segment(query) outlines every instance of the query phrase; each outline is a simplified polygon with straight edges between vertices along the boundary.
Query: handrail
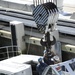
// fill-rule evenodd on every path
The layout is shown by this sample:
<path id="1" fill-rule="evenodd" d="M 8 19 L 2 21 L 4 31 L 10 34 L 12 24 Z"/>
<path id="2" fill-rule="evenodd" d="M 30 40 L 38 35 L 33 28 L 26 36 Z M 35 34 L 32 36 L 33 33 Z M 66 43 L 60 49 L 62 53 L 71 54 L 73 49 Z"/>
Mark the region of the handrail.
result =
<path id="1" fill-rule="evenodd" d="M 2 52 L 0 52 L 1 55 L 6 55 L 7 58 L 10 58 L 10 54 L 11 52 L 13 56 L 11 57 L 16 56 L 14 54 L 15 52 L 17 57 L 18 54 L 22 54 L 22 51 L 20 47 L 16 46 L 2 46 L 4 47 L 0 47 L 0 51 L 2 49 L 6 49 L 6 51 Z M 1 57 L 0 59 L 1 59 L 6 57 Z M 12 50 L 9 49 L 10 47 L 11 49 Z M 15 51 L 15 49 L 16 49 L 16 50 Z"/>

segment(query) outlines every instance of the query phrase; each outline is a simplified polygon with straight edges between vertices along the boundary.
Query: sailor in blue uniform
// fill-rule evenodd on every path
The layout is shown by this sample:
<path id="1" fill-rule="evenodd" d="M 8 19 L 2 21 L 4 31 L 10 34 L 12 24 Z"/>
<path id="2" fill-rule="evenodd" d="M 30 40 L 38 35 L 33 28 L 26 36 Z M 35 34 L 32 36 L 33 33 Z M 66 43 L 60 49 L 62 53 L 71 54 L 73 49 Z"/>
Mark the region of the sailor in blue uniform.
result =
<path id="1" fill-rule="evenodd" d="M 39 62 L 36 68 L 39 74 L 40 75 L 42 75 L 42 73 L 47 66 L 50 65 L 57 63 L 59 63 L 60 60 L 59 57 L 52 52 L 48 52 L 47 54 L 45 49 L 44 53 L 43 58 L 39 58 L 38 61 Z"/>

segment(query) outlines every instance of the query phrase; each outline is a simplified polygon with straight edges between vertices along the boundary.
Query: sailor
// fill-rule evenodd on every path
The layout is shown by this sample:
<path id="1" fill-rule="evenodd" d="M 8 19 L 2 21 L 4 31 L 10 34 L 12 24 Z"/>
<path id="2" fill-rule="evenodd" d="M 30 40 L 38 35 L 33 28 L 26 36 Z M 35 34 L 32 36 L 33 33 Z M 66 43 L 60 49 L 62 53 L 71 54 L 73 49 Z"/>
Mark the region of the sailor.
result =
<path id="1" fill-rule="evenodd" d="M 39 74 L 40 75 L 42 75 L 42 73 L 44 70 L 48 65 L 45 63 L 44 62 L 43 58 L 39 58 L 38 61 L 39 62 L 36 68 L 36 69 Z"/>
<path id="2" fill-rule="evenodd" d="M 47 52 L 45 49 L 44 53 L 43 58 L 39 58 L 38 61 L 39 62 L 36 68 L 37 72 L 38 70 L 39 75 L 42 75 L 42 73 L 47 66 L 50 65 L 55 64 L 60 62 L 60 60 L 58 56 L 53 53 L 55 52 Z"/>

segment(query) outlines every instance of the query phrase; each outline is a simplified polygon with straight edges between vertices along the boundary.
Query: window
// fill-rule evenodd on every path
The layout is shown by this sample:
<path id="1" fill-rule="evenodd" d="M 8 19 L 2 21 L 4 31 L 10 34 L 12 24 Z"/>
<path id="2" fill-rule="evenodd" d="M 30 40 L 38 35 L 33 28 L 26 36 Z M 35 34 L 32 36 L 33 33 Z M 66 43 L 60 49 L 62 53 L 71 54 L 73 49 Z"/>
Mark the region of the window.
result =
<path id="1" fill-rule="evenodd" d="M 62 71 L 68 72 L 69 71 L 65 68 L 64 64 L 62 67 L 61 65 Z"/>

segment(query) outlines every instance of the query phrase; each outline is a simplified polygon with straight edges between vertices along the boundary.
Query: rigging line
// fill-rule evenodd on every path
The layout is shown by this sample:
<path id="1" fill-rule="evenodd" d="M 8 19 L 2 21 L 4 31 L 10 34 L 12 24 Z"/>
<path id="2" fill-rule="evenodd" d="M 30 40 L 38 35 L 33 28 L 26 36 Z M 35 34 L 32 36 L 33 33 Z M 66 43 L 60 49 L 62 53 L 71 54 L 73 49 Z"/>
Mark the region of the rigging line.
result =
<path id="1" fill-rule="evenodd" d="M 30 43 L 31 40 L 29 40 L 28 48 L 27 53 L 28 54 L 29 53 Z M 33 30 L 32 26 L 30 32 L 31 33 L 29 37 L 30 38 L 32 34 L 32 28 Z"/>

